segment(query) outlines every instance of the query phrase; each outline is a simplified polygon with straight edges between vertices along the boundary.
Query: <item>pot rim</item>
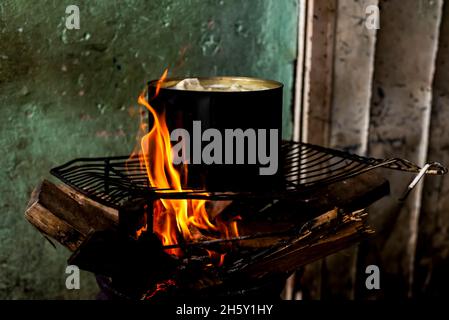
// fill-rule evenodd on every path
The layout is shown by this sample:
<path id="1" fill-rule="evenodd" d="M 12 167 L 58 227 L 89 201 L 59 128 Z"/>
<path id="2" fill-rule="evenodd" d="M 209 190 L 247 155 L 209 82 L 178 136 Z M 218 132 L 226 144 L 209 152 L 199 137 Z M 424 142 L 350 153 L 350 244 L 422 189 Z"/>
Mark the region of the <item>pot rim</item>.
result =
<path id="1" fill-rule="evenodd" d="M 166 90 L 180 92 L 210 93 L 243 93 L 254 92 L 267 91 L 275 89 L 283 88 L 284 85 L 280 82 L 273 80 L 264 79 L 260 78 L 239 76 L 215 76 L 213 77 L 179 77 L 167 78 L 161 85 L 161 90 Z M 172 87 L 179 82 L 185 79 L 189 79 L 191 78 L 199 79 L 200 83 L 213 84 L 218 84 L 222 83 L 225 84 L 236 83 L 249 84 L 254 86 L 257 88 L 251 90 L 241 91 L 210 90 L 202 90 L 180 89 Z M 148 86 L 155 88 L 159 80 L 153 80 L 148 82 Z M 262 87 L 258 89 L 257 86 Z"/>

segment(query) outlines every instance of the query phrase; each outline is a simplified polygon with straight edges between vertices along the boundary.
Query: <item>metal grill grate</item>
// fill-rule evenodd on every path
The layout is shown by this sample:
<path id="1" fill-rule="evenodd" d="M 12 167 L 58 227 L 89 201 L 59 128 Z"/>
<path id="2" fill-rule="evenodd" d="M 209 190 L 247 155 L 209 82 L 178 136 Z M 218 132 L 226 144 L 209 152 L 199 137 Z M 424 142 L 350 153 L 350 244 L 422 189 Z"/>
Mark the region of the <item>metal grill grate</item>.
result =
<path id="1" fill-rule="evenodd" d="M 230 200 L 242 197 L 282 198 L 297 195 L 297 193 L 352 177 L 373 169 L 381 167 L 397 170 L 423 174 L 422 169 L 409 161 L 397 158 L 383 160 L 379 159 L 363 157 L 345 152 L 304 143 L 288 142 L 283 142 L 280 159 L 284 174 L 283 185 L 279 189 L 269 193 L 257 192 L 209 192 L 205 190 L 194 190 L 179 192 L 157 189 L 150 186 L 145 171 L 141 166 L 137 158 L 131 159 L 127 156 L 117 157 L 89 158 L 78 158 L 49 171 L 55 176 L 65 183 L 91 198 L 108 206 L 119 207 L 129 199 L 142 197 L 161 198 L 203 198 L 213 200 Z M 430 163 L 424 167 L 426 174 L 439 175 L 447 173 L 447 169 L 438 163 Z"/>

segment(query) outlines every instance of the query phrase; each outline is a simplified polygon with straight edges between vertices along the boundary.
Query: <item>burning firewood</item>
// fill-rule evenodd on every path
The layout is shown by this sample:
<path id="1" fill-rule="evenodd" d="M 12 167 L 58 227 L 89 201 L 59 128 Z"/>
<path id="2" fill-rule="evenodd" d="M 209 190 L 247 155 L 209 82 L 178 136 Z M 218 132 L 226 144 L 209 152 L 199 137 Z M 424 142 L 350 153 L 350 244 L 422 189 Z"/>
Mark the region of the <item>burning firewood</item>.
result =
<path id="1" fill-rule="evenodd" d="M 187 295 L 193 292 L 199 295 L 206 295 L 212 292 L 228 292 L 239 287 L 251 287 L 258 283 L 265 283 L 273 277 L 281 280 L 301 266 L 358 242 L 372 232 L 365 225 L 367 214 L 362 210 L 353 208 L 354 204 L 359 207 L 369 204 L 388 192 L 388 185 L 375 174 L 369 173 L 336 184 L 333 188 L 327 187 L 316 190 L 307 196 L 307 201 L 298 200 L 293 203 L 283 200 L 261 205 L 252 204 L 246 206 L 238 202 L 228 202 L 210 206 L 217 212 L 216 216 L 245 212 L 241 225 L 241 235 L 235 238 L 184 244 L 182 258 L 169 255 L 150 228 L 143 231 L 140 237 L 131 237 L 125 229 L 135 228 L 134 222 L 144 204 L 134 201 L 124 209 L 119 210 L 104 206 L 66 186 L 57 186 L 46 180 L 33 192 L 25 217 L 43 234 L 54 239 L 75 253 L 69 259 L 69 264 L 75 264 L 108 280 L 109 286 L 132 298 L 162 298 L 168 295 Z M 208 250 L 223 254 L 225 260 L 222 266 L 213 265 L 207 255 Z M 333 209 L 322 214 L 316 214 L 326 208 L 331 202 L 345 209 Z M 118 228 L 120 216 L 122 226 Z"/>

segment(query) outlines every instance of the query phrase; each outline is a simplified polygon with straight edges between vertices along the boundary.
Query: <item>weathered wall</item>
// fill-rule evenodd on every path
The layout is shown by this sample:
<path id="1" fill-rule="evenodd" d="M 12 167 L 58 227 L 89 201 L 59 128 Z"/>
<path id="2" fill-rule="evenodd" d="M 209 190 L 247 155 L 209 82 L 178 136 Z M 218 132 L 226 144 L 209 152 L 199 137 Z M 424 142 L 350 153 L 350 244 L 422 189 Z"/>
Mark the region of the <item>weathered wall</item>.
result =
<path id="1" fill-rule="evenodd" d="M 374 66 L 372 99 L 370 109 L 370 119 L 368 149 L 368 155 L 378 158 L 398 157 L 407 159 L 422 166 L 427 160 L 428 136 L 432 96 L 432 85 L 434 74 L 443 1 L 416 1 L 416 7 L 405 7 L 400 3 L 381 0 L 381 28 L 377 34 L 375 61 Z M 381 236 L 364 244 L 360 251 L 359 262 L 362 267 L 371 264 L 378 265 L 382 271 L 383 287 L 377 292 L 362 291 L 359 296 L 370 298 L 400 298 L 411 297 L 419 214 L 421 209 L 421 196 L 423 184 L 419 184 L 406 202 L 401 203 L 391 198 L 380 201 L 370 209 L 371 223 Z M 408 184 L 412 177 L 394 172 L 385 172 L 385 176 L 390 182 L 392 195 L 398 197 Z"/>
<path id="2" fill-rule="evenodd" d="M 419 225 L 415 266 L 414 291 L 414 296 L 428 298 L 448 296 L 449 276 L 447 272 L 449 264 L 449 177 L 429 178 L 424 181 L 422 207 L 419 219 Z M 429 133 L 429 147 L 426 161 L 438 161 L 447 166 L 449 165 L 449 57 L 449 2 L 445 1 L 443 9 L 439 38 L 439 48 L 435 66 L 435 75 L 433 81 L 433 94 L 432 109 Z"/>
<path id="3" fill-rule="evenodd" d="M 411 0 L 407 2 L 380 0 L 336 0 L 337 6 L 334 34 L 333 65 L 327 67 L 333 71 L 331 84 L 333 88 L 319 88 L 322 95 L 329 94 L 331 112 L 321 112 L 322 106 L 311 105 L 317 110 L 306 110 L 311 114 L 324 114 L 322 118 L 311 116 L 307 127 L 313 140 L 326 143 L 330 133 L 329 146 L 379 158 L 398 157 L 411 160 L 422 167 L 426 162 L 439 161 L 447 166 L 449 157 L 448 149 L 449 45 L 449 1 Z M 304 297 L 315 299 L 390 299 L 447 297 L 449 282 L 447 271 L 449 263 L 448 176 L 429 176 L 413 190 L 405 202 L 397 201 L 414 175 L 384 169 L 382 174 L 390 181 L 391 195 L 377 202 L 369 208 L 370 224 L 376 231 L 375 236 L 356 247 L 341 251 L 315 264 L 315 267 L 307 266 L 303 277 L 306 289 L 302 291 Z M 366 286 L 366 267 L 371 264 L 378 265 L 380 272 L 380 290 L 368 290 Z M 378 4 L 380 9 L 380 30 L 368 30 L 365 26 L 368 17 L 366 9 L 369 4 Z M 321 77 L 321 83 L 328 83 L 329 72 L 320 70 L 315 79 Z M 318 15 L 314 23 L 327 24 Z M 323 46 L 321 42 L 313 37 L 313 45 Z M 326 57 L 311 57 L 317 61 Z M 329 128 L 322 128 L 325 122 Z M 322 4 L 321 0 L 312 1 Z M 311 270 L 312 276 L 307 277 Z"/>
<path id="4" fill-rule="evenodd" d="M 290 106 L 296 43 L 296 0 L 206 1 L 202 0 L 180 1 L 167 0 L 153 1 L 50 1 L 2 0 L 0 4 L 0 147 L 2 151 L 0 177 L 0 298 L 89 298 L 94 296 L 96 287 L 90 274 L 82 274 L 81 291 L 67 291 L 64 285 L 65 261 L 69 253 L 59 246 L 55 251 L 22 217 L 31 189 L 44 177 L 48 177 L 48 169 L 76 157 L 127 154 L 132 148 L 137 127 L 135 100 L 146 81 L 159 76 L 165 67 L 170 67 L 173 75 L 243 75 L 264 77 L 279 80 L 285 83 L 284 136 L 288 137 L 291 132 L 291 117 Z M 68 4 L 78 4 L 81 12 L 81 30 L 66 30 L 64 21 L 65 9 Z"/>

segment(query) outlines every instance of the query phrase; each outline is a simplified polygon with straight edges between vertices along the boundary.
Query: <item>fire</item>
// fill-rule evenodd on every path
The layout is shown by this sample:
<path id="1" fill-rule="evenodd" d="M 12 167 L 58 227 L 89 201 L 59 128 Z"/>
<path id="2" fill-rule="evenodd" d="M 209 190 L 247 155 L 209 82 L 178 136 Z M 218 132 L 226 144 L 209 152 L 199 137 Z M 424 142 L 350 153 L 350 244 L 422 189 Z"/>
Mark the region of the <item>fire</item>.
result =
<path id="1" fill-rule="evenodd" d="M 211 234 L 217 234 L 215 238 L 229 238 L 238 236 L 237 222 L 234 220 L 229 222 L 223 221 L 218 217 L 212 222 L 206 209 L 207 200 L 202 199 L 161 199 L 153 202 L 153 230 L 160 239 L 164 246 L 178 244 L 180 240 L 184 242 L 191 242 L 203 239 L 215 239 Z M 177 192 L 183 191 L 182 184 L 182 176 L 187 177 L 187 164 L 178 170 L 172 162 L 170 134 L 166 124 L 164 112 L 158 113 L 150 104 L 146 97 L 147 91 L 143 90 L 138 99 L 138 103 L 143 106 L 149 111 L 154 123 L 150 131 L 144 134 L 140 141 L 140 149 L 138 153 L 141 164 L 145 169 L 151 186 L 159 189 Z M 224 254 L 207 251 L 212 261 L 218 261 L 218 265 L 223 264 Z M 168 70 L 165 70 L 156 87 L 155 96 L 159 94 L 161 86 L 167 76 Z M 168 249 L 169 253 L 178 256 L 182 256 L 182 251 L 178 249 Z M 142 122 L 141 131 L 146 130 L 146 124 Z M 142 228 L 138 233 L 147 230 Z"/>

